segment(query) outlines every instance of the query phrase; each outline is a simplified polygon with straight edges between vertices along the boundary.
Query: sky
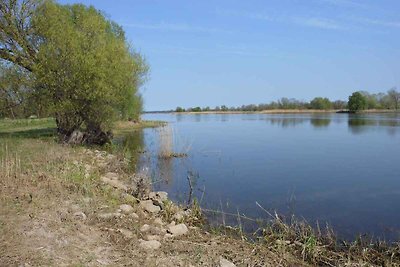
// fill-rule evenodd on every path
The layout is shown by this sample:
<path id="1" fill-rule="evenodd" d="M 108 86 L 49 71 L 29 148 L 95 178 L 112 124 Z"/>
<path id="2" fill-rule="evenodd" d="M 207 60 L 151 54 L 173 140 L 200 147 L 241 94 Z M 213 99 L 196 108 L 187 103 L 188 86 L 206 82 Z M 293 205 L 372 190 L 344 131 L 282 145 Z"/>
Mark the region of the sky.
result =
<path id="1" fill-rule="evenodd" d="M 151 68 L 148 82 L 141 89 L 147 111 L 175 109 L 178 105 L 183 107 L 224 105 L 231 106 L 265 103 L 285 97 L 308 101 L 317 96 L 346 100 L 353 91 L 383 92 L 400 85 L 400 0 L 226 0 L 82 0 L 63 0 L 59 3 L 81 3 L 94 6 L 105 13 L 107 17 L 123 26 L 128 40 L 138 52 L 144 55 Z"/>

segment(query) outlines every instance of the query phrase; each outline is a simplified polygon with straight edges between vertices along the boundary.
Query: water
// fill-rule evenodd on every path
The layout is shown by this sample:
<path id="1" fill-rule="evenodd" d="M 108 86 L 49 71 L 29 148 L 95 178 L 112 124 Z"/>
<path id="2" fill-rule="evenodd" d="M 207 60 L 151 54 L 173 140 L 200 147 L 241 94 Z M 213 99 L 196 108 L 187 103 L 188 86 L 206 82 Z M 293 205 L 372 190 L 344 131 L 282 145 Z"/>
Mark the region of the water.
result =
<path id="1" fill-rule="evenodd" d="M 317 115 L 309 114 L 288 115 L 268 114 L 202 114 L 192 115 L 158 114 L 146 114 L 144 119 L 169 121 L 170 130 L 146 129 L 142 134 L 145 151 L 138 165 L 139 170 L 145 170 L 154 178 L 156 190 L 166 190 L 175 201 L 187 202 L 189 192 L 188 175 L 192 179 L 194 196 L 200 200 L 203 207 L 236 214 L 238 212 L 252 218 L 268 218 L 268 214 L 258 206 L 256 202 L 269 211 L 274 211 L 286 215 L 294 214 L 305 219 L 311 223 L 318 221 L 322 224 L 328 223 L 344 238 L 352 238 L 359 233 L 366 233 L 389 240 L 398 240 L 400 230 L 400 114 L 370 114 L 366 115 L 328 114 Z M 160 159 L 156 156 L 160 150 L 169 149 L 178 152 L 187 152 L 187 158 Z M 221 222 L 236 224 L 236 217 L 216 219 Z"/>

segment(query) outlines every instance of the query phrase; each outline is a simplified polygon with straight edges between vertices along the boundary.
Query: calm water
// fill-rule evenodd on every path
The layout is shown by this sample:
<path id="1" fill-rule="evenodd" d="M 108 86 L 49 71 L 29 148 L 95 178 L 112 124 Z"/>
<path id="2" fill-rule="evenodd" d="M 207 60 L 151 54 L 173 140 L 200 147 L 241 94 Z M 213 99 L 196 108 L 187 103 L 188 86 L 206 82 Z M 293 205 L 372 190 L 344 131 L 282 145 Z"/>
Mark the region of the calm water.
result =
<path id="1" fill-rule="evenodd" d="M 147 129 L 140 133 L 144 148 L 146 152 L 137 164 L 139 170 L 152 175 L 156 189 L 168 191 L 173 199 L 183 202 L 187 201 L 189 189 L 187 176 L 192 178 L 196 198 L 200 200 L 203 207 L 241 214 L 254 218 L 269 218 L 265 211 L 256 205 L 256 201 L 267 210 L 289 215 L 293 213 L 311 222 L 330 223 L 342 237 L 350 238 L 359 233 L 366 233 L 392 240 L 397 239 L 400 235 L 400 114 L 349 115 L 345 114 L 313 115 L 290 115 L 250 114 L 194 115 L 146 114 L 144 119 L 169 121 L 169 127 L 162 129 Z M 188 158 L 163 160 L 157 158 L 160 150 L 172 150 L 176 152 L 188 152 Z M 227 216 L 225 222 L 236 224 L 236 218 Z"/>

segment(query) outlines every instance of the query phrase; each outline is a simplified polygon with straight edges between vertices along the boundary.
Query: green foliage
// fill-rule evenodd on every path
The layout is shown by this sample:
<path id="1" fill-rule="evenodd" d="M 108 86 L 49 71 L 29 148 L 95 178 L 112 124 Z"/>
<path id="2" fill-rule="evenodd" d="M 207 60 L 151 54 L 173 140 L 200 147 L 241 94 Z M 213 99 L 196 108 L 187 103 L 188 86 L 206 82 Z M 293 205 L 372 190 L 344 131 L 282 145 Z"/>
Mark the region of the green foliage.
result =
<path id="1" fill-rule="evenodd" d="M 178 112 L 185 112 L 185 109 L 181 107 L 177 107 L 175 111 Z"/>
<path id="2" fill-rule="evenodd" d="M 310 103 L 310 107 L 313 109 L 323 110 L 327 110 L 332 109 L 333 105 L 332 104 L 328 98 L 316 97 Z"/>
<path id="3" fill-rule="evenodd" d="M 365 95 L 364 95 L 360 92 L 355 92 L 349 97 L 348 106 L 349 110 L 353 112 L 357 112 L 358 111 L 367 109 L 368 105 L 367 99 Z"/>
<path id="4" fill-rule="evenodd" d="M 388 96 L 388 101 L 391 107 L 397 110 L 398 108 L 399 110 L 400 100 L 400 92 L 398 92 L 394 87 L 393 89 L 389 90 L 387 94 Z"/>
<path id="5" fill-rule="evenodd" d="M 138 117 L 141 107 L 141 101 L 137 94 L 138 87 L 142 81 L 142 75 L 148 70 L 142 58 L 138 54 L 130 53 L 122 29 L 115 24 L 105 19 L 101 13 L 92 7 L 81 5 L 62 6 L 51 2 L 46 2 L 38 11 L 34 24 L 45 41 L 40 47 L 37 57 L 39 62 L 36 66 L 35 70 L 38 86 L 44 89 L 40 92 L 49 96 L 49 108 L 56 115 L 58 123 L 68 133 L 82 127 L 98 129 L 102 131 L 110 130 L 112 122 L 119 117 Z"/>
<path id="6" fill-rule="evenodd" d="M 9 55 L 0 55 L 4 59 L 31 72 L 30 76 L 34 78 L 25 94 L 30 96 L 20 102 L 27 103 L 28 99 L 41 104 L 36 110 L 44 110 L 56 118 L 58 131 L 62 135 L 68 137 L 74 130 L 81 130 L 96 137 L 110 130 L 113 122 L 118 119 L 127 119 L 138 121 L 142 108 L 143 102 L 138 90 L 145 81 L 149 69 L 143 57 L 131 49 L 126 40 L 124 32 L 120 26 L 104 17 L 104 15 L 93 7 L 88 7 L 80 4 L 68 5 L 60 5 L 53 1 L 45 1 L 40 5 L 35 5 L 34 9 L 30 10 L 29 33 L 41 42 L 35 42 L 37 48 L 29 61 L 28 67 Z M 23 5 L 14 5 L 12 1 L 7 1 L 7 5 L 12 6 L 15 13 L 23 13 L 22 9 Z M 0 12 L 12 18 L 14 13 L 2 7 Z M 10 28 L 18 27 L 18 18 L 22 23 L 24 16 L 14 16 L 17 21 Z M 0 38 L 0 48 L 8 44 Z M 0 20 L 2 26 L 10 22 Z M 2 106 L 10 106 L 8 99 Z M 19 89 L 23 87 L 23 83 L 19 81 Z M 19 37 L 13 33 L 10 38 Z M 30 51 L 20 51 L 28 55 Z M 21 38 L 14 41 L 18 43 Z M 26 47 L 20 46 L 22 50 Z"/>
<path id="7" fill-rule="evenodd" d="M 190 110 L 193 112 L 200 112 L 203 110 L 199 107 L 195 107 Z"/>

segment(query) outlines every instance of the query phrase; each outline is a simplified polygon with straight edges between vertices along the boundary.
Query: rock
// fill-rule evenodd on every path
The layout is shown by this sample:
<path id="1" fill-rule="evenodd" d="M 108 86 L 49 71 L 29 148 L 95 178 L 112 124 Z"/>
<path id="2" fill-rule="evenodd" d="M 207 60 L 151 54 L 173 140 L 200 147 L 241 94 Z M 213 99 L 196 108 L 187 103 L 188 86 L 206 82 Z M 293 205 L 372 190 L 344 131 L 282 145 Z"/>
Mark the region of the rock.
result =
<path id="1" fill-rule="evenodd" d="M 75 212 L 73 215 L 75 219 L 84 221 L 84 220 L 88 219 L 87 218 L 86 214 L 80 211 L 79 212 Z"/>
<path id="2" fill-rule="evenodd" d="M 160 211 L 161 209 L 160 207 L 153 204 L 152 200 L 145 200 L 140 202 L 140 206 L 146 211 L 152 213 L 156 213 Z"/>
<path id="3" fill-rule="evenodd" d="M 111 186 L 117 189 L 125 191 L 128 191 L 128 187 L 121 182 L 117 180 L 111 180 L 111 179 L 104 176 L 100 178 L 102 182 Z"/>
<path id="4" fill-rule="evenodd" d="M 133 212 L 134 210 L 132 206 L 127 204 L 123 204 L 119 206 L 119 208 L 123 214 L 129 214 Z"/>
<path id="5" fill-rule="evenodd" d="M 119 175 L 117 173 L 111 172 L 109 172 L 104 176 L 112 180 L 117 180 L 119 179 Z"/>
<path id="6" fill-rule="evenodd" d="M 129 216 L 133 218 L 134 220 L 138 220 L 139 218 L 139 217 L 136 213 L 132 212 Z"/>
<path id="7" fill-rule="evenodd" d="M 125 229 L 118 229 L 118 233 L 119 231 L 125 238 L 130 239 L 134 237 L 134 235 L 132 231 Z"/>
<path id="8" fill-rule="evenodd" d="M 150 192 L 149 195 L 149 199 L 151 199 L 155 205 L 162 207 L 163 207 L 163 203 L 168 200 L 168 193 L 163 191 L 158 191 L 160 192 Z"/>
<path id="9" fill-rule="evenodd" d="M 154 234 L 155 235 L 164 235 L 168 232 L 166 230 L 158 227 L 151 226 L 150 229 L 150 233 Z"/>
<path id="10" fill-rule="evenodd" d="M 141 232 L 146 232 L 150 230 L 150 226 L 146 224 L 144 224 L 140 229 Z"/>
<path id="11" fill-rule="evenodd" d="M 171 223 L 166 226 L 168 227 L 175 226 L 176 225 L 175 221 L 172 221 Z"/>
<path id="12" fill-rule="evenodd" d="M 67 138 L 66 142 L 71 145 L 82 144 L 84 141 L 85 137 L 84 133 L 78 130 L 74 130 L 71 135 Z"/>
<path id="13" fill-rule="evenodd" d="M 164 224 L 164 223 L 161 218 L 156 218 L 155 220 L 154 218 L 153 224 L 157 226 L 163 226 Z"/>
<path id="14" fill-rule="evenodd" d="M 173 238 L 173 235 L 168 233 L 164 235 L 165 240 L 166 239 L 171 238 Z"/>
<path id="15" fill-rule="evenodd" d="M 108 220 L 116 218 L 118 218 L 122 217 L 122 214 L 120 213 L 101 213 L 103 214 L 99 214 L 97 217 L 100 219 Z"/>
<path id="16" fill-rule="evenodd" d="M 182 211 L 180 211 L 175 214 L 174 215 L 172 218 L 177 221 L 179 222 L 183 220 L 185 215 L 186 214 Z"/>
<path id="17" fill-rule="evenodd" d="M 169 234 L 170 233 L 175 237 L 187 234 L 188 230 L 187 226 L 184 224 L 179 224 L 174 226 L 169 226 L 167 230 L 168 230 Z"/>
<path id="18" fill-rule="evenodd" d="M 219 266 L 222 267 L 236 267 L 236 265 L 226 259 L 222 257 L 220 257 L 220 262 Z"/>
<path id="19" fill-rule="evenodd" d="M 147 251 L 155 250 L 160 248 L 161 244 L 159 241 L 155 240 L 145 241 L 146 240 L 141 240 L 139 244 L 139 246 L 143 249 Z"/>
<path id="20" fill-rule="evenodd" d="M 122 193 L 122 198 L 127 202 L 137 204 L 135 203 L 139 203 L 139 200 L 130 194 L 126 193 Z"/>
<path id="21" fill-rule="evenodd" d="M 148 241 L 155 240 L 159 241 L 161 238 L 160 236 L 156 235 L 148 235 L 144 238 Z"/>

